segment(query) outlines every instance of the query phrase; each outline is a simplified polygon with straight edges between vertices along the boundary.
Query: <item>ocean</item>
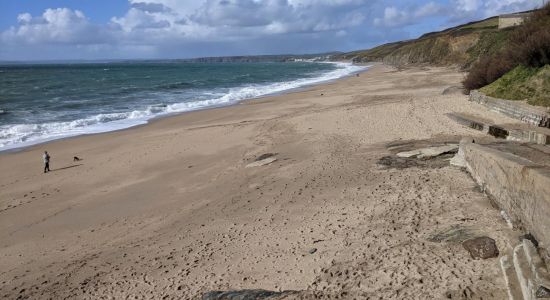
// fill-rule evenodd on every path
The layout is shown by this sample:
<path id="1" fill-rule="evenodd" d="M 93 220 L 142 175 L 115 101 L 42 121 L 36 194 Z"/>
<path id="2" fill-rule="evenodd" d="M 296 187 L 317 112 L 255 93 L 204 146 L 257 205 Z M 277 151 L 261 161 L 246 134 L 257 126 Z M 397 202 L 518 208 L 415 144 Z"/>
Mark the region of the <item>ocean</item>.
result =
<path id="1" fill-rule="evenodd" d="M 112 63 L 17 65 L 0 65 L 0 151 L 17 148 L 66 137 L 117 130 L 143 124 L 152 118 L 190 111 L 234 104 L 246 99 L 284 92 L 293 89 L 339 78 L 361 71 L 367 67 L 343 63 L 307 62 L 212 63 L 156 62 L 138 63 L 119 62 Z"/>

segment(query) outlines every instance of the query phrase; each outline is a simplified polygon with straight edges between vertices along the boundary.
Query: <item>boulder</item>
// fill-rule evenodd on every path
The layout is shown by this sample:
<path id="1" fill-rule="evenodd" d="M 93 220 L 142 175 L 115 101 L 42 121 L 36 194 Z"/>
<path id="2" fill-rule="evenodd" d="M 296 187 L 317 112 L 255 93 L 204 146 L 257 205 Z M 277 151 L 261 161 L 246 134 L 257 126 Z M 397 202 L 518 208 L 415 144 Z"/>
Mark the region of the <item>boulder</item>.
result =
<path id="1" fill-rule="evenodd" d="M 247 165 L 246 164 L 246 168 L 257 167 L 267 165 L 272 163 L 278 160 L 274 157 L 269 157 L 267 158 L 253 162 Z"/>
<path id="2" fill-rule="evenodd" d="M 457 152 L 459 147 L 457 144 L 450 144 L 442 146 L 435 147 L 431 147 L 414 150 L 410 151 L 402 152 L 395 154 L 399 157 L 404 158 L 408 158 L 415 157 L 419 159 L 436 157 L 437 156 L 444 154 Z"/>
<path id="3" fill-rule="evenodd" d="M 467 240 L 462 243 L 463 247 L 468 251 L 473 259 L 481 258 L 482 259 L 486 259 L 491 258 L 498 257 L 499 251 L 494 240 L 488 237 L 479 237 Z"/>
<path id="4" fill-rule="evenodd" d="M 261 155 L 255 159 L 255 161 L 259 161 L 264 160 L 268 158 L 273 157 L 277 155 L 277 153 L 265 153 Z"/>

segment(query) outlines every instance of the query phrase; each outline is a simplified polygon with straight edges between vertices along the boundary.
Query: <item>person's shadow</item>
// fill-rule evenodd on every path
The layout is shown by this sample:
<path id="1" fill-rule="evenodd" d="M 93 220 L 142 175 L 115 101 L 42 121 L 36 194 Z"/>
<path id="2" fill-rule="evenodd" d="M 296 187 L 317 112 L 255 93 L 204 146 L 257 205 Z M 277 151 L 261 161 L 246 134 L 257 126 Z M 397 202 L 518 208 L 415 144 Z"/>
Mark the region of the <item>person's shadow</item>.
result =
<path id="1" fill-rule="evenodd" d="M 72 168 L 84 165 L 82 163 L 80 164 L 76 164 L 60 168 L 50 170 L 50 172 L 63 170 Z"/>

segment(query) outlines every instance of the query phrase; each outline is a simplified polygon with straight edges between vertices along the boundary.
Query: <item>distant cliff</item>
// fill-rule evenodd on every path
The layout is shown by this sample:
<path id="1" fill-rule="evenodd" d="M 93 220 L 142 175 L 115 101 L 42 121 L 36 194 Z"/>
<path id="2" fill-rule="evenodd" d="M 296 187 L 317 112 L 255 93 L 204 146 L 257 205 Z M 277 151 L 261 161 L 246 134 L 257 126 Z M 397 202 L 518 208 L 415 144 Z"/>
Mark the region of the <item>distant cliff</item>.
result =
<path id="1" fill-rule="evenodd" d="M 290 54 L 286 55 L 269 55 L 247 56 L 237 56 L 215 57 L 206 57 L 187 59 L 180 60 L 178 61 L 190 62 L 213 63 L 220 63 L 243 62 L 276 62 L 299 61 L 327 61 L 332 57 L 341 55 L 341 52 L 330 52 L 328 53 L 311 54 L 297 55 Z"/>
<path id="2" fill-rule="evenodd" d="M 422 64 L 443 65 L 457 65 L 465 69 L 469 68 L 481 55 L 495 52 L 506 43 L 508 37 L 513 28 L 498 29 L 499 17 L 494 17 L 484 20 L 470 23 L 447 29 L 443 31 L 426 34 L 417 39 L 386 44 L 371 49 L 351 52 L 335 56 L 334 59 L 344 59 L 356 62 L 369 62 L 376 61 L 394 65 Z"/>

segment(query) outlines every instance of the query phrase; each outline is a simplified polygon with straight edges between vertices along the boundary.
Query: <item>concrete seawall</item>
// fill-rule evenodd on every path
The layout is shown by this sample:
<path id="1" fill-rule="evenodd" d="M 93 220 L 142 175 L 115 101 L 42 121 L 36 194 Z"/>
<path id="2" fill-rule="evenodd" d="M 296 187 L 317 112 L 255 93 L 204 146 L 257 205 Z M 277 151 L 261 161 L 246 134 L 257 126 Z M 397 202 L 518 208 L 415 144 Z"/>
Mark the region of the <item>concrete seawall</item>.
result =
<path id="1" fill-rule="evenodd" d="M 521 227 L 535 236 L 547 253 L 550 251 L 550 167 L 539 165 L 513 154 L 472 143 L 461 143 L 459 154 L 463 159 L 465 166 L 485 192 L 491 196 L 500 208 L 505 211 L 515 225 Z"/>
<path id="2" fill-rule="evenodd" d="M 504 100 L 487 96 L 476 90 L 470 91 L 470 100 L 481 104 L 492 110 L 533 125 L 540 127 L 550 128 L 550 115 L 547 109 L 532 106 L 519 101 Z"/>
<path id="3" fill-rule="evenodd" d="M 478 130 L 495 137 L 513 141 L 539 144 L 544 145 L 550 145 L 550 129 L 524 124 L 516 125 L 515 124 L 509 125 L 497 125 L 489 121 L 477 118 L 475 116 L 458 113 L 448 113 L 447 116 L 458 123 L 465 126 Z"/>

